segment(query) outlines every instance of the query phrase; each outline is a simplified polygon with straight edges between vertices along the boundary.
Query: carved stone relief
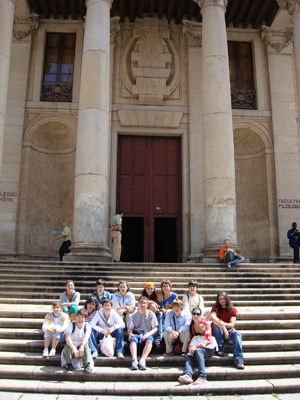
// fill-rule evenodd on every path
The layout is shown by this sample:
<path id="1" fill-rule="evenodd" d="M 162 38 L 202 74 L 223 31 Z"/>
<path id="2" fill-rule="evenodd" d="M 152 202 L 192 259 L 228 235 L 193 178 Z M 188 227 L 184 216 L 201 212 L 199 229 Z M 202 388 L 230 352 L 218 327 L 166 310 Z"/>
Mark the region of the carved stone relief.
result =
<path id="1" fill-rule="evenodd" d="M 21 16 L 17 16 L 17 14 L 14 18 L 13 37 L 18 41 L 20 41 L 26 37 L 30 35 L 35 31 L 37 30 L 38 26 L 38 21 L 39 15 L 35 14 L 30 14 L 32 15 Z"/>
<path id="2" fill-rule="evenodd" d="M 280 52 L 284 49 L 290 44 L 293 39 L 293 32 L 291 28 L 283 29 L 281 29 L 281 30 L 268 27 L 269 26 L 262 25 L 261 30 L 262 28 L 261 35 L 263 41 L 264 41 L 278 52 Z"/>
<path id="3" fill-rule="evenodd" d="M 203 24 L 192 21 L 187 20 L 183 20 L 183 31 L 184 35 L 188 38 L 188 43 L 191 47 L 193 45 L 196 46 L 201 46 L 202 42 L 202 25 Z"/>
<path id="4" fill-rule="evenodd" d="M 179 74 L 179 57 L 177 44 L 171 39 L 167 21 L 162 21 L 158 19 L 145 18 L 136 20 L 134 29 L 128 35 L 128 31 L 123 33 L 123 43 L 121 59 L 122 89 L 122 96 L 127 97 L 134 97 L 138 99 L 138 104 L 143 105 L 163 105 L 165 98 L 178 98 Z"/>

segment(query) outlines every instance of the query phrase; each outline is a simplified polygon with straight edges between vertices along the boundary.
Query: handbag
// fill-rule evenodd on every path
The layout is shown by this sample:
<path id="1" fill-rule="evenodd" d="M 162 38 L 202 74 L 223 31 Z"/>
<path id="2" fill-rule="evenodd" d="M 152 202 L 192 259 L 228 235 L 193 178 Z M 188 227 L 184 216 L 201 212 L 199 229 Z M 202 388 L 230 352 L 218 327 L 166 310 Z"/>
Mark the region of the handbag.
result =
<path id="1" fill-rule="evenodd" d="M 114 338 L 110 335 L 106 336 L 105 335 L 101 341 L 100 339 L 100 350 L 102 354 L 108 357 L 113 357 L 114 355 L 116 344 L 116 339 Z"/>

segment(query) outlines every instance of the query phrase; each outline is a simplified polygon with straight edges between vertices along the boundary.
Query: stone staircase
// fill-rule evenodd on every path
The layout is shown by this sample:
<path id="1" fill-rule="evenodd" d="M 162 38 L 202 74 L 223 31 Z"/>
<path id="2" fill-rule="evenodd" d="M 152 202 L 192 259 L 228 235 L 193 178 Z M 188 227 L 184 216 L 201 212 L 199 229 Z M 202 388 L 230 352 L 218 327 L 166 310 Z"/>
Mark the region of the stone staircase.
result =
<path id="1" fill-rule="evenodd" d="M 0 391 L 61 394 L 136 395 L 191 395 L 199 393 L 230 394 L 256 394 L 300 392 L 300 266 L 291 264 L 241 264 L 234 270 L 228 270 L 219 264 L 116 264 L 108 263 L 104 264 L 68 263 L 29 261 L 0 261 Z M 81 371 L 69 372 L 61 368 L 59 355 L 50 359 L 42 358 L 43 338 L 41 327 L 45 314 L 50 311 L 52 301 L 58 299 L 67 279 L 74 279 L 77 290 L 81 292 L 81 305 L 95 289 L 95 283 L 98 278 L 104 278 L 107 282 L 107 289 L 111 292 L 116 291 L 118 281 L 126 278 L 137 297 L 141 292 L 145 282 L 152 280 L 158 288 L 161 280 L 168 278 L 173 282 L 173 289 L 181 298 L 187 289 L 189 279 L 196 279 L 199 283 L 199 292 L 204 297 L 206 309 L 214 304 L 218 290 L 226 290 L 239 312 L 236 328 L 242 333 L 246 368 L 242 371 L 235 369 L 232 360 L 232 347 L 225 348 L 226 354 L 224 358 L 213 357 L 206 362 L 208 383 L 201 387 L 179 384 L 178 377 L 183 371 L 184 359 L 178 356 L 163 357 L 161 348 L 154 348 L 147 362 L 148 369 L 144 371 L 130 371 L 131 360 L 127 347 L 125 360 L 101 357 L 96 360 L 93 374 L 87 375 Z"/>

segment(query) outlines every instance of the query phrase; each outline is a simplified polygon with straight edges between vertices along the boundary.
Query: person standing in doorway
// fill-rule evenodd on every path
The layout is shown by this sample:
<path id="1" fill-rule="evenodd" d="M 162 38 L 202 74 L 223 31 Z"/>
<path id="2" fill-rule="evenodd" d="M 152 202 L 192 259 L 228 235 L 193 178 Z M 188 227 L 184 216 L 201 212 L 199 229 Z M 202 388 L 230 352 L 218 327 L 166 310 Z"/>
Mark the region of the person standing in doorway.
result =
<path id="1" fill-rule="evenodd" d="M 63 256 L 68 253 L 70 253 L 69 247 L 71 246 L 71 233 L 70 228 L 69 228 L 67 223 L 63 221 L 62 226 L 63 230 L 61 235 L 56 238 L 58 239 L 62 239 L 62 243 L 59 250 L 60 261 L 63 261 Z"/>
<path id="2" fill-rule="evenodd" d="M 113 262 L 120 262 L 122 246 L 121 247 L 122 233 L 122 222 L 123 214 L 124 216 L 123 210 L 118 210 L 118 213 L 114 216 L 111 219 L 109 228 L 111 232 L 111 236 L 113 241 Z"/>
<path id="3" fill-rule="evenodd" d="M 293 247 L 293 262 L 296 263 L 300 263 L 299 256 L 299 238 L 298 236 L 300 232 L 297 229 L 297 224 L 298 223 L 294 222 L 292 224 L 292 229 L 291 229 L 287 232 L 287 236 L 289 240 L 289 245 L 292 249 Z"/>

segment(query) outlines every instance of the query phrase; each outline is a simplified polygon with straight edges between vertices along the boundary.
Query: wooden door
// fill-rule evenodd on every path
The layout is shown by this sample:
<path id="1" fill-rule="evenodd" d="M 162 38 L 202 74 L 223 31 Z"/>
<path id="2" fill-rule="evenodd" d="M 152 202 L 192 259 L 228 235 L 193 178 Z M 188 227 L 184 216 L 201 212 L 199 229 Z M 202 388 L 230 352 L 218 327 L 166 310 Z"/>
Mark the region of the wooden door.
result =
<path id="1" fill-rule="evenodd" d="M 166 262 L 180 262 L 182 257 L 181 234 L 181 144 L 180 138 L 167 138 L 124 136 L 120 136 L 118 146 L 118 173 L 117 208 L 123 209 L 124 213 L 123 224 L 123 248 L 122 257 L 123 261 Z"/>

